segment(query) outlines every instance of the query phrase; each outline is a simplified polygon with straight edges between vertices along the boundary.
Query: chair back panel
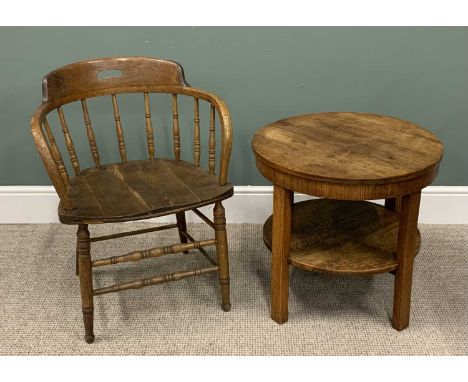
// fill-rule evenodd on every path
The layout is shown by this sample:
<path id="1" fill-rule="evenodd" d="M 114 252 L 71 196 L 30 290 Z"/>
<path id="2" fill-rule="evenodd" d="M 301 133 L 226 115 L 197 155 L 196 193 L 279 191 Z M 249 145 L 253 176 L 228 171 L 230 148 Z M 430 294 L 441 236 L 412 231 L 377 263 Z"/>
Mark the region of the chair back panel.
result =
<path id="1" fill-rule="evenodd" d="M 58 101 L 62 98 L 69 97 L 87 98 L 87 94 L 91 91 L 102 91 L 101 95 L 106 93 L 106 89 L 135 86 L 189 86 L 185 80 L 183 68 L 176 62 L 146 57 L 110 57 L 95 60 L 78 62 L 61 67 L 51 72 L 44 77 L 42 85 L 43 102 Z"/>

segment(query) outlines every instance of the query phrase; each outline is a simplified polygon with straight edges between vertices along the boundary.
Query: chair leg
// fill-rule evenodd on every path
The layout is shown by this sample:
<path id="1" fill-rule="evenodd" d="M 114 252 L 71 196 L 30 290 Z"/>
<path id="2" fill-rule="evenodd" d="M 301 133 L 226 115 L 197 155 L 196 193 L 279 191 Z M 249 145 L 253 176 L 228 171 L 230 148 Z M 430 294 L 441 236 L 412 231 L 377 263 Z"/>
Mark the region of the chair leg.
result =
<path id="1" fill-rule="evenodd" d="M 94 310 L 93 305 L 93 291 L 92 268 L 90 252 L 90 236 L 87 224 L 79 224 L 77 235 L 77 252 L 79 264 L 80 290 L 81 288 L 82 308 L 85 331 L 85 340 L 88 344 L 94 342 L 93 323 L 93 314 Z"/>
<path id="2" fill-rule="evenodd" d="M 216 202 L 214 209 L 214 219 L 217 259 L 219 268 L 218 273 L 221 293 L 222 301 L 222 309 L 227 312 L 231 310 L 230 295 L 229 264 L 227 236 L 226 231 L 226 227 L 225 210 L 221 202 Z"/>
<path id="3" fill-rule="evenodd" d="M 187 231 L 186 225 L 185 212 L 178 212 L 180 213 L 176 213 L 176 217 L 178 229 L 181 244 L 182 243 L 188 243 L 187 238 L 181 233 Z M 183 254 L 188 254 L 188 251 L 184 251 Z"/>

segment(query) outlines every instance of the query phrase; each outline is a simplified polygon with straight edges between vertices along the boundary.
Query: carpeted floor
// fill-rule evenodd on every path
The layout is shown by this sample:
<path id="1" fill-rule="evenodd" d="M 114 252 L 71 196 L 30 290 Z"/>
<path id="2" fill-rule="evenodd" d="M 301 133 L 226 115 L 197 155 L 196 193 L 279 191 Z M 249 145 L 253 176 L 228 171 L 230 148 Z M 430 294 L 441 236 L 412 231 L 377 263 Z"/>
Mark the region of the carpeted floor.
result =
<path id="1" fill-rule="evenodd" d="M 75 228 L 61 225 L 0 225 L 0 339 L 0 355 L 62 355 L 67 354 L 112 355 L 468 355 L 468 226 L 421 225 L 422 247 L 415 264 L 410 328 L 400 333 L 392 329 L 390 323 L 392 309 L 393 275 L 385 274 L 367 278 L 336 278 L 294 269 L 291 274 L 289 321 L 280 327 L 269 318 L 269 280 L 270 254 L 263 245 L 260 225 L 228 225 L 231 264 L 232 310 L 228 313 L 221 311 L 216 275 L 212 274 L 137 290 L 95 297 L 95 326 L 96 342 L 90 346 L 84 342 L 78 278 L 74 274 L 74 254 Z M 94 281 L 96 287 L 131 279 L 209 264 L 197 251 L 187 255 L 170 255 L 163 258 L 96 269 Z M 176 229 L 161 233 L 154 233 L 92 244 L 95 256 L 108 256 L 176 242 L 178 237 Z M 206 225 L 194 224 L 188 227 L 196 238 L 208 238 L 210 233 Z M 104 225 L 91 228 L 91 235 L 118 231 L 122 226 Z M 125 224 L 124 229 L 147 227 L 145 223 Z"/>

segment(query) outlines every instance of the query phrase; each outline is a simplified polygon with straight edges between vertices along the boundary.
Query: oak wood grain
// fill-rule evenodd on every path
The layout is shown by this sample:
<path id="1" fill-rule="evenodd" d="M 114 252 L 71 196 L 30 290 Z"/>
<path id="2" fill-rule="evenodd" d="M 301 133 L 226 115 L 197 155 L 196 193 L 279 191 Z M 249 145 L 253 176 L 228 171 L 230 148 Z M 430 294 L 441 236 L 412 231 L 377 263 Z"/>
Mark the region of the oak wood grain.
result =
<path id="1" fill-rule="evenodd" d="M 315 199 L 294 204 L 291 234 L 289 263 L 302 269 L 340 275 L 363 276 L 392 271 L 397 268 L 396 252 L 399 223 L 398 215 L 379 205 L 363 201 L 333 201 L 326 199 Z M 264 223 L 264 241 L 267 247 L 271 250 L 272 236 L 272 215 Z M 414 256 L 420 248 L 420 235 L 418 231 L 415 246 Z"/>
<path id="2" fill-rule="evenodd" d="M 59 150 L 49 124 L 46 118 L 44 118 L 43 124 L 45 132 L 49 142 L 51 153 L 56 165 L 61 178 L 64 184 L 68 187 L 69 183 L 69 178 L 68 173 L 64 164 L 62 156 Z"/>
<path id="3" fill-rule="evenodd" d="M 285 323 L 288 319 L 288 306 L 289 284 L 288 263 L 290 247 L 291 225 L 291 220 L 293 196 L 291 191 L 275 185 L 274 188 L 273 201 L 272 244 L 272 250 L 275 256 L 272 256 L 271 277 L 271 318 L 278 323 Z"/>
<path id="4" fill-rule="evenodd" d="M 218 278 L 220 286 L 221 298 L 221 305 L 223 310 L 227 312 L 231 310 L 230 293 L 229 259 L 228 256 L 228 245 L 226 227 L 225 209 L 220 201 L 215 203 L 213 211 L 214 218 L 213 220 L 215 232 L 216 243 L 217 263 L 219 267 Z"/>
<path id="5" fill-rule="evenodd" d="M 218 266 L 212 266 L 212 267 L 196 269 L 195 270 L 174 272 L 169 274 L 142 279 L 136 280 L 121 284 L 116 284 L 109 286 L 96 289 L 95 288 L 93 292 L 94 296 L 110 293 L 114 293 L 119 292 L 124 290 L 135 289 L 140 289 L 149 286 L 156 285 L 168 282 L 176 281 L 191 277 L 203 275 L 209 273 L 218 271 Z"/>
<path id="6" fill-rule="evenodd" d="M 173 142 L 174 156 L 176 160 L 180 160 L 180 131 L 179 122 L 178 107 L 178 103 L 177 94 L 173 94 L 172 96 L 172 100 L 173 132 Z"/>
<path id="7" fill-rule="evenodd" d="M 152 123 L 150 107 L 149 96 L 148 92 L 144 92 L 145 112 L 146 131 L 148 150 L 149 159 L 151 160 L 154 158 L 155 154 L 154 133 Z"/>
<path id="8" fill-rule="evenodd" d="M 98 169 L 92 168 L 83 170 L 81 175 L 70 179 L 70 189 L 69 193 L 72 203 L 78 207 L 73 210 L 67 210 L 59 204 L 59 217 L 61 222 L 67 224 L 77 224 L 81 222 L 94 223 L 125 221 L 161 216 L 203 206 L 232 196 L 233 188 L 231 184 L 219 186 L 217 177 L 209 174 L 189 162 L 158 158 L 153 160 L 144 160 L 105 165 Z"/>
<path id="9" fill-rule="evenodd" d="M 148 57 L 108 57 L 94 60 L 77 62 L 63 66 L 47 74 L 44 78 L 42 84 L 44 102 L 63 99 L 72 96 L 86 98 L 90 90 L 101 91 L 117 87 L 121 88 L 131 86 L 156 86 L 160 85 L 189 86 L 185 80 L 183 69 L 181 65 L 172 61 Z M 100 73 L 104 74 L 110 70 L 120 71 L 121 75 L 99 77 Z"/>
<path id="10" fill-rule="evenodd" d="M 68 127 L 62 107 L 58 107 L 57 110 L 64 137 L 66 145 L 69 155 L 72 166 L 74 170 L 75 175 L 80 174 L 80 167 L 78 159 L 72 138 L 70 133 Z"/>
<path id="11" fill-rule="evenodd" d="M 128 162 L 127 161 L 126 149 L 123 131 L 121 123 L 121 119 L 118 105 L 117 98 L 115 94 L 112 94 L 112 102 L 114 114 L 115 125 L 119 151 L 122 163 Z"/>
<path id="12" fill-rule="evenodd" d="M 215 148 L 216 144 L 215 135 L 215 110 L 213 106 L 211 104 L 210 109 L 210 118 L 209 139 L 209 156 L 208 161 L 209 171 L 210 175 L 215 173 Z"/>
<path id="13" fill-rule="evenodd" d="M 281 190 L 281 203 L 274 194 L 273 217 L 265 224 L 265 243 L 272 248 L 272 318 L 279 323 L 287 321 L 287 289 L 288 275 L 285 271 L 287 262 L 304 269 L 339 274 L 365 275 L 389 271 L 395 274 L 393 325 L 396 330 L 407 328 L 409 320 L 413 258 L 419 247 L 420 237 L 417 227 L 417 220 L 420 191 L 436 178 L 443 153 L 443 145 L 434 134 L 412 123 L 390 117 L 364 113 L 337 112 L 301 115 L 288 118 L 269 124 L 255 134 L 252 144 L 258 170 L 274 184 L 274 190 Z M 298 222 L 293 231 L 293 246 L 299 246 L 288 255 L 290 238 L 286 227 L 291 214 L 284 206 L 287 193 L 298 192 L 334 200 L 302 204 L 313 210 L 306 213 L 299 211 L 293 221 Z M 370 199 L 385 199 L 385 207 L 377 207 L 366 204 L 345 204 Z"/>
<path id="14" fill-rule="evenodd" d="M 122 255 L 110 257 L 93 261 L 91 266 L 95 267 L 118 264 L 121 263 L 139 261 L 145 259 L 160 257 L 181 252 L 186 253 L 187 250 L 201 248 L 207 246 L 211 246 L 216 244 L 216 240 L 212 239 L 209 240 L 195 241 L 191 243 L 174 244 L 169 246 L 153 248 L 146 250 L 142 250 L 134 251 L 130 253 Z"/>
<path id="15" fill-rule="evenodd" d="M 194 101 L 194 162 L 197 167 L 200 165 L 200 153 L 201 149 L 200 140 L 200 126 L 199 105 L 199 100 L 195 96 Z"/>
<path id="16" fill-rule="evenodd" d="M 430 184 L 435 177 L 443 154 L 443 145 L 434 134 L 412 123 L 395 118 L 365 113 L 343 113 L 337 112 L 310 114 L 292 117 L 275 122 L 259 130 L 253 138 L 252 145 L 256 158 L 257 166 L 264 176 L 285 188 L 321 197 L 355 200 L 389 198 L 414 192 Z"/>
<path id="17" fill-rule="evenodd" d="M 100 168 L 100 159 L 96 142 L 95 136 L 90 119 L 86 100 L 82 98 L 81 102 L 86 130 L 90 148 L 91 154 L 93 158 L 96 168 Z"/>
<path id="18" fill-rule="evenodd" d="M 78 226 L 77 237 L 77 253 L 79 269 L 80 285 L 82 304 L 82 310 L 85 329 L 85 340 L 88 344 L 94 342 L 93 321 L 94 310 L 93 299 L 93 287 L 92 270 L 90 250 L 90 236 L 87 224 L 81 224 Z"/>
<path id="19" fill-rule="evenodd" d="M 135 85 L 137 86 L 119 87 L 114 87 L 109 89 L 99 90 L 90 89 L 84 96 L 88 98 L 105 95 L 128 93 L 159 93 L 171 95 L 178 94 L 196 98 L 208 102 L 214 106 L 220 121 L 221 132 L 219 164 L 219 182 L 221 186 L 227 183 L 229 163 L 232 147 L 232 130 L 230 112 L 225 102 L 216 95 L 196 88 L 177 86 L 151 86 Z M 67 187 L 60 178 L 57 167 L 52 155 L 48 149 L 47 141 L 43 135 L 41 128 L 42 123 L 47 114 L 63 104 L 79 101 L 81 98 L 74 95 L 69 95 L 57 100 L 44 103 L 37 108 L 32 117 L 30 122 L 31 130 L 37 148 L 46 168 L 50 178 L 62 201 L 72 209 L 70 201 L 66 200 L 67 196 L 66 192 L 61 192 Z"/>
<path id="20" fill-rule="evenodd" d="M 400 227 L 398 235 L 398 244 L 396 256 L 398 265 L 396 269 L 394 289 L 393 322 L 393 327 L 398 330 L 402 330 L 409 326 L 411 296 L 413 267 L 414 259 L 414 248 L 413 244 L 417 235 L 417 225 L 421 193 L 420 191 L 413 194 L 404 196 L 401 201 L 400 214 Z"/>

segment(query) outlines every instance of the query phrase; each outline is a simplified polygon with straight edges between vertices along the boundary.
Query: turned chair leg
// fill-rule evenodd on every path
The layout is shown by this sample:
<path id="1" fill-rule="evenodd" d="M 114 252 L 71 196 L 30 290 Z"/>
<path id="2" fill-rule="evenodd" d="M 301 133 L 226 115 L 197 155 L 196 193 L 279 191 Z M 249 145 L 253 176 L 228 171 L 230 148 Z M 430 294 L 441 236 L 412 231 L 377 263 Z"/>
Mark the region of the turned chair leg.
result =
<path id="1" fill-rule="evenodd" d="M 187 231 L 185 213 L 184 211 L 182 212 L 176 213 L 176 217 L 178 229 L 181 244 L 182 243 L 187 243 L 188 241 L 186 236 L 184 236 L 183 232 L 186 233 Z M 188 255 L 188 251 L 184 251 L 183 253 Z"/>
<path id="2" fill-rule="evenodd" d="M 93 314 L 94 310 L 93 305 L 93 292 L 92 269 L 90 250 L 90 236 L 87 224 L 79 224 L 77 235 L 77 253 L 79 264 L 79 272 L 83 317 L 85 329 L 85 340 L 88 344 L 94 342 L 93 323 Z"/>
<path id="3" fill-rule="evenodd" d="M 228 248 L 226 228 L 225 210 L 221 202 L 216 202 L 214 209 L 214 221 L 216 245 L 217 259 L 219 268 L 218 272 L 222 302 L 222 309 L 227 312 L 231 310 L 230 295 L 229 264 L 228 253 Z"/>

